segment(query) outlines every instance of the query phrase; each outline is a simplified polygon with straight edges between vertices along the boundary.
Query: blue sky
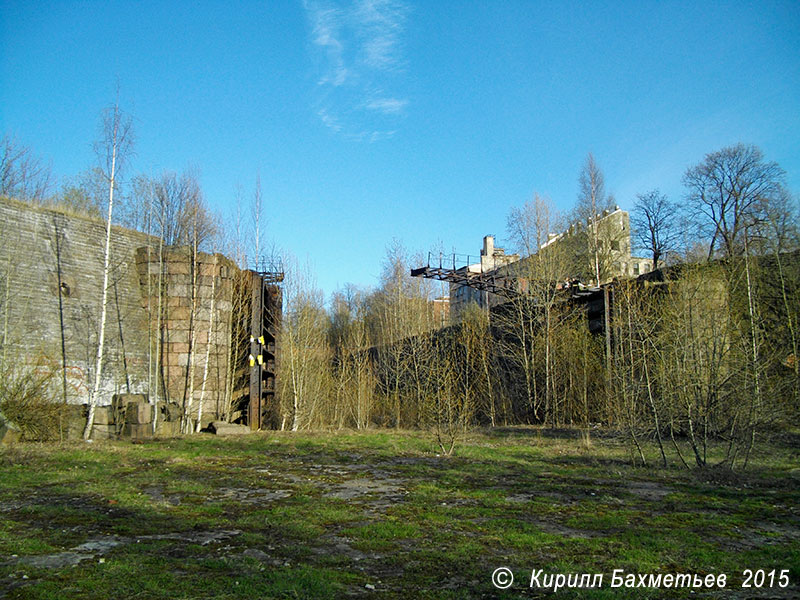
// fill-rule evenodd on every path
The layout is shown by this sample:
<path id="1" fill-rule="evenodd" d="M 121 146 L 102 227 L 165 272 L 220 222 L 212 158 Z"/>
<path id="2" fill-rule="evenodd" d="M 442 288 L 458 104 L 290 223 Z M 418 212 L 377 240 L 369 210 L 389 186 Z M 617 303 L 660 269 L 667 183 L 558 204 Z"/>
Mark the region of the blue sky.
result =
<path id="1" fill-rule="evenodd" d="M 231 211 L 238 184 L 249 197 L 259 174 L 268 215 L 268 238 L 312 266 L 318 283 L 327 294 L 349 282 L 364 287 L 377 285 L 386 248 L 396 238 L 416 252 L 442 246 L 446 251 L 477 254 L 484 234 L 504 239 L 507 212 L 540 192 L 566 212 L 575 204 L 579 169 L 591 151 L 605 174 L 606 186 L 623 208 L 631 208 L 636 194 L 657 188 L 679 201 L 682 173 L 707 153 L 738 142 L 754 143 L 785 169 L 791 191 L 800 193 L 800 2 L 501 2 L 364 0 L 355 2 L 327 0 L 256 2 L 37 2 L 0 0 L 0 131 L 12 134 L 50 162 L 57 177 L 73 176 L 93 165 L 92 144 L 102 109 L 113 101 L 119 81 L 121 106 L 135 117 L 136 151 L 127 174 L 197 169 L 208 202 L 219 212 Z"/>

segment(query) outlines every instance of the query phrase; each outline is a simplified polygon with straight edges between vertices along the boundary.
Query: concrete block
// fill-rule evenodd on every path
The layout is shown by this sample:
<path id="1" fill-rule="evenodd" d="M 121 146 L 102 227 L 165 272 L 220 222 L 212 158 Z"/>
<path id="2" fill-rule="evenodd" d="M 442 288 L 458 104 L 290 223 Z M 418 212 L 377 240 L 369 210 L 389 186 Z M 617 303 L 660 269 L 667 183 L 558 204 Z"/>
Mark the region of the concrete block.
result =
<path id="1" fill-rule="evenodd" d="M 125 418 L 126 423 L 131 424 L 148 424 L 152 422 L 152 406 L 148 403 L 129 402 L 126 407 Z"/>
<path id="2" fill-rule="evenodd" d="M 241 435 L 248 434 L 252 432 L 250 428 L 244 425 L 235 424 L 231 424 L 224 421 L 213 421 L 210 425 L 210 429 L 217 435 Z"/>

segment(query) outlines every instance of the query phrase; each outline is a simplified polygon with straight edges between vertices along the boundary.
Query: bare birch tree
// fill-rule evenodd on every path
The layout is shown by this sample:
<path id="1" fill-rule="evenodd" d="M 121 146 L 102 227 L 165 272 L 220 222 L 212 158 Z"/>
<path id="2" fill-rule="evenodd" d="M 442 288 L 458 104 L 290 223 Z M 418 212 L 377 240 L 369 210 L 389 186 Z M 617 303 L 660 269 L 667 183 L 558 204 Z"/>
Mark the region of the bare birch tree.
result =
<path id="1" fill-rule="evenodd" d="M 215 332 L 214 328 L 215 322 L 216 286 L 218 271 L 218 258 L 215 253 L 211 268 L 211 277 L 212 281 L 210 293 L 209 322 L 206 339 L 206 350 L 201 383 L 201 391 L 198 406 L 198 415 L 196 427 L 196 432 L 199 433 L 202 427 L 203 408 L 205 399 L 205 394 L 209 371 L 210 354 L 212 342 L 215 338 Z"/>
<path id="2" fill-rule="evenodd" d="M 324 309 L 322 294 L 315 286 L 308 267 L 299 268 L 295 259 L 287 262 L 287 276 L 284 288 L 284 314 L 280 334 L 280 344 L 282 351 L 278 380 L 281 409 L 282 429 L 300 430 L 323 424 L 319 417 L 319 408 L 328 402 L 330 390 L 330 347 L 327 336 L 328 319 Z"/>
<path id="3" fill-rule="evenodd" d="M 111 263 L 111 238 L 114 196 L 118 183 L 118 173 L 131 149 L 132 141 L 131 118 L 121 113 L 118 102 L 105 112 L 101 138 L 94 146 L 108 183 L 108 200 L 102 295 L 100 311 L 100 325 L 95 366 L 95 380 L 89 399 L 89 409 L 86 427 L 83 435 L 85 441 L 91 437 L 95 412 L 101 385 L 104 354 L 104 349 L 110 267 Z"/>
<path id="4" fill-rule="evenodd" d="M 611 201 L 605 192 L 604 177 L 591 152 L 589 153 L 579 176 L 579 183 L 578 204 L 576 208 L 576 215 L 583 225 L 584 222 L 588 228 L 587 237 L 588 252 L 592 275 L 596 285 L 602 282 L 601 238 L 598 223 L 601 212 L 611 207 Z"/>
<path id="5" fill-rule="evenodd" d="M 569 256 L 570 245 L 562 243 L 548 243 L 552 231 L 562 226 L 548 199 L 536 195 L 521 208 L 512 210 L 507 221 L 508 230 L 518 250 L 528 255 L 508 268 L 519 279 L 522 293 L 511 301 L 501 313 L 500 321 L 506 333 L 502 338 L 505 356 L 521 370 L 524 377 L 528 407 L 534 420 L 545 422 L 556 417 L 555 381 L 557 368 L 555 364 L 554 341 L 562 321 L 569 311 L 558 310 L 565 301 L 564 283 L 571 275 Z"/>

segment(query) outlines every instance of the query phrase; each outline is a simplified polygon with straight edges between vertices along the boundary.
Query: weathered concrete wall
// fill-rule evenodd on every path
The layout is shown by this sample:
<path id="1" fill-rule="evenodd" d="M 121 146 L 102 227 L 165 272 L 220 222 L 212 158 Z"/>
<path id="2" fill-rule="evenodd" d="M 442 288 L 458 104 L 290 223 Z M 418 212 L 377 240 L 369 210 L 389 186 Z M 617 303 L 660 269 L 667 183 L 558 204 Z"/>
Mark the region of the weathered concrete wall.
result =
<path id="1" fill-rule="evenodd" d="M 200 253 L 194 261 L 188 248 L 162 249 L 156 239 L 135 231 L 114 227 L 112 234 L 112 266 L 106 327 L 105 358 L 98 404 L 107 406 L 115 394 L 140 393 L 181 404 L 196 418 L 202 393 L 204 422 L 218 418 L 224 408 L 230 346 L 232 281 L 237 266 L 223 256 Z M 0 198 L 0 359 L 5 364 L 25 364 L 53 370 L 60 385 L 62 360 L 66 365 L 68 402 L 87 403 L 93 384 L 101 308 L 105 222 Z M 155 355 L 162 356 L 157 371 Z M 159 281 L 164 292 L 159 302 Z M 211 321 L 212 289 L 214 317 Z"/>
<path id="2" fill-rule="evenodd" d="M 102 294 L 105 223 L 99 220 L 36 207 L 6 199 L 0 199 L 0 305 L 2 353 L 3 360 L 60 369 L 62 362 L 62 329 L 67 378 L 67 393 L 70 402 L 86 402 L 93 384 Z M 99 402 L 106 405 L 115 393 L 147 391 L 147 313 L 142 307 L 138 276 L 133 258 L 135 249 L 150 241 L 147 235 L 117 227 L 112 230 L 112 271 L 110 280 L 105 359 Z"/>

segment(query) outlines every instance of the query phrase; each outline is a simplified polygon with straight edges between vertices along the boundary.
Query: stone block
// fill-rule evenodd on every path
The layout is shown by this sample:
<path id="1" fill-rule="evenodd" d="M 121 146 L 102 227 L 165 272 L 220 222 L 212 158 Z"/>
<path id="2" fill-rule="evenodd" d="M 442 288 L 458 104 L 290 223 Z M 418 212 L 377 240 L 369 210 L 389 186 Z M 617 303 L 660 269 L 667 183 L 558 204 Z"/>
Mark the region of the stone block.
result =
<path id="1" fill-rule="evenodd" d="M 137 439 L 150 438 L 153 436 L 152 429 L 152 424 L 140 424 L 126 423 L 123 428 L 122 433 L 122 437 Z"/>
<path id="2" fill-rule="evenodd" d="M 179 321 L 184 320 L 190 320 L 190 309 L 184 307 L 178 306 L 170 309 L 169 314 L 169 320 Z"/>
<path id="3" fill-rule="evenodd" d="M 192 277 L 187 274 L 170 274 L 170 282 L 172 286 L 179 285 L 192 285 Z"/>
<path id="4" fill-rule="evenodd" d="M 116 439 L 116 425 L 100 424 L 94 424 L 92 431 L 91 439 L 98 440 Z"/>
<path id="5" fill-rule="evenodd" d="M 167 272 L 171 275 L 175 274 L 182 275 L 186 275 L 190 274 L 191 270 L 191 264 L 186 260 L 175 260 L 177 261 L 169 260 L 167 267 Z"/>
<path id="6" fill-rule="evenodd" d="M 200 273 L 204 276 L 211 276 L 217 274 L 218 270 L 218 266 L 213 263 L 200 263 Z"/>
<path id="7" fill-rule="evenodd" d="M 189 353 L 189 342 L 170 342 L 168 348 L 168 352 L 177 354 L 184 353 Z"/>
<path id="8" fill-rule="evenodd" d="M 241 435 L 248 434 L 252 432 L 250 428 L 244 425 L 234 424 L 228 423 L 224 421 L 213 421 L 210 425 L 210 430 L 217 435 Z"/>
<path id="9" fill-rule="evenodd" d="M 88 409 L 88 405 L 69 405 L 66 407 L 65 420 L 65 425 L 64 427 L 66 438 L 70 440 L 75 440 L 82 439 L 83 433 L 85 429 Z"/>
<path id="10" fill-rule="evenodd" d="M 168 330 L 184 335 L 188 335 L 188 332 L 190 328 L 190 321 L 187 319 L 177 320 L 179 319 L 167 319 L 165 322 Z"/>
<path id="11" fill-rule="evenodd" d="M 159 403 L 159 423 L 164 422 L 180 422 L 182 412 L 179 404 L 175 402 L 171 402 L 167 403 Z"/>
<path id="12" fill-rule="evenodd" d="M 148 424 L 152 422 L 152 405 L 145 403 L 131 402 L 127 404 L 125 414 L 125 420 L 127 424 Z"/>
<path id="13" fill-rule="evenodd" d="M 165 437 L 174 437 L 180 435 L 180 421 L 162 421 L 157 422 L 156 432 L 156 436 Z"/>
<path id="14" fill-rule="evenodd" d="M 203 430 L 210 428 L 212 422 L 218 419 L 218 416 L 213 414 L 205 413 L 200 421 L 200 429 Z"/>
<path id="15" fill-rule="evenodd" d="M 190 286 L 185 284 L 178 284 L 174 285 L 170 285 L 169 288 L 168 293 L 173 296 L 177 296 L 190 297 L 191 293 Z"/>
<path id="16" fill-rule="evenodd" d="M 21 436 L 21 429 L 14 423 L 6 419 L 4 415 L 0 411 L 0 445 L 9 445 L 18 441 Z"/>
<path id="17" fill-rule="evenodd" d="M 115 394 L 112 399 L 112 410 L 120 411 L 125 409 L 129 403 L 148 403 L 148 398 L 146 394 Z"/>
<path id="18" fill-rule="evenodd" d="M 99 425 L 109 425 L 114 423 L 114 418 L 113 411 L 111 406 L 97 406 L 95 409 L 94 420 L 94 424 Z"/>
<path id="19" fill-rule="evenodd" d="M 190 339 L 189 330 L 178 330 L 173 328 L 171 329 L 167 329 L 164 333 L 164 340 L 169 342 L 173 342 L 188 343 Z"/>

